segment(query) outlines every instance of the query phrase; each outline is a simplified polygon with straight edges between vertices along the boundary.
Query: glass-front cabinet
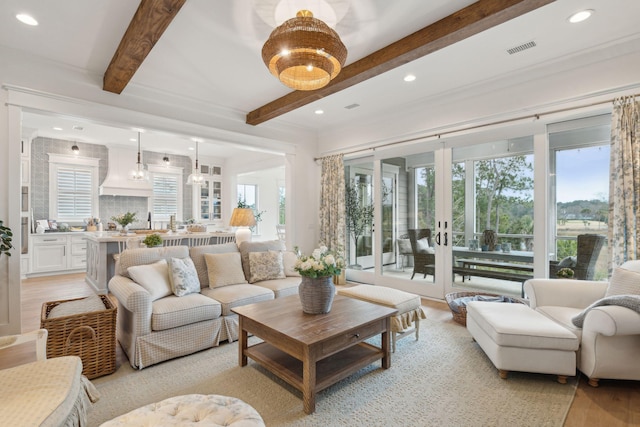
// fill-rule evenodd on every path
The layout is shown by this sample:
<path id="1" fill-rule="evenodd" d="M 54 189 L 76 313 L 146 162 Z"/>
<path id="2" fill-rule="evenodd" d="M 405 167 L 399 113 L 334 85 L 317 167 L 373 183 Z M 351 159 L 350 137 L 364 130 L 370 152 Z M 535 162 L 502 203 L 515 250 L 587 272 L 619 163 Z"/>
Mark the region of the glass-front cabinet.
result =
<path id="1" fill-rule="evenodd" d="M 202 170 L 205 175 L 205 179 L 199 187 L 197 199 L 198 207 L 197 206 L 198 220 L 205 223 L 214 223 L 222 221 L 222 183 L 221 168 L 217 166 L 203 166 Z"/>
<path id="2" fill-rule="evenodd" d="M 208 220 L 222 220 L 221 200 L 222 182 L 208 177 L 200 187 L 200 219 L 205 221 Z"/>

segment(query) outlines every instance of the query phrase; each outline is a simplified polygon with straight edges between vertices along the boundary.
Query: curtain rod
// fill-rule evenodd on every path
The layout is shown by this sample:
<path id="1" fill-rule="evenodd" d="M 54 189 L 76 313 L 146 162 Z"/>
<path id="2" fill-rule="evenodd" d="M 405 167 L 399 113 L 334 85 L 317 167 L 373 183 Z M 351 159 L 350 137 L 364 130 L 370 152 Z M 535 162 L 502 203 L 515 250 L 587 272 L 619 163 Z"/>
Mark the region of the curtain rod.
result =
<path id="1" fill-rule="evenodd" d="M 640 94 L 621 96 L 605 101 L 596 102 L 576 107 L 568 107 L 545 112 L 521 116 L 472 126 L 461 129 L 450 130 L 396 141 L 385 143 L 372 147 L 358 149 L 349 151 L 341 152 L 343 155 L 347 155 L 361 152 L 374 151 L 377 149 L 403 144 L 420 140 L 434 138 L 439 139 L 443 136 L 458 132 L 479 129 L 490 126 L 499 125 L 522 120 L 529 119 L 539 120 L 543 116 L 560 113 L 573 110 L 607 104 L 611 103 L 620 98 L 634 98 Z M 314 161 L 322 160 L 323 157 L 314 158 Z"/>

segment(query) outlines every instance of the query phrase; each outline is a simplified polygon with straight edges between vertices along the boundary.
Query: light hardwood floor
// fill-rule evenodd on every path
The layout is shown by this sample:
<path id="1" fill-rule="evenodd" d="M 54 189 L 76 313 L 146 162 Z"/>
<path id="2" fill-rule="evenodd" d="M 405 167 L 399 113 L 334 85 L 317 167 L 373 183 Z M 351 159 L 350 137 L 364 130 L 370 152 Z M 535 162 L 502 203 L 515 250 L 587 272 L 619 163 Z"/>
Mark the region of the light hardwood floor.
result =
<path id="1" fill-rule="evenodd" d="M 565 427 L 587 426 L 592 427 L 609 427 L 640 426 L 640 382 L 603 380 L 598 388 L 589 387 L 585 378 L 580 376 L 577 393 L 565 423 Z M 27 279 L 22 282 L 21 296 L 22 304 L 22 328 L 24 332 L 39 328 L 41 311 L 43 302 L 71 299 L 91 295 L 93 290 L 84 282 L 84 274 L 76 274 Z M 448 306 L 444 302 L 423 299 L 423 306 L 428 317 L 432 320 L 443 322 L 453 322 Z M 11 352 L 0 352 L 0 369 L 15 365 L 34 358 L 35 354 L 32 348 L 25 347 Z M 117 353 L 117 364 L 128 363 L 126 357 L 118 346 Z M 554 380 L 550 375 L 550 381 Z"/>

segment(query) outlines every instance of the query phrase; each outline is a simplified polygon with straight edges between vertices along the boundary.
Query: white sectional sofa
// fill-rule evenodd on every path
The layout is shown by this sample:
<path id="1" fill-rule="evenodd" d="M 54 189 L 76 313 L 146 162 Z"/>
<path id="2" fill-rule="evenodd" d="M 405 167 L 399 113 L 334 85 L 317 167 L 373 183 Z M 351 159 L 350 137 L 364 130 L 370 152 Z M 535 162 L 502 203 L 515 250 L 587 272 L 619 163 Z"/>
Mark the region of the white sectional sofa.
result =
<path id="1" fill-rule="evenodd" d="M 589 378 L 589 385 L 597 386 L 600 379 L 640 380 L 640 366 L 637 362 L 637 356 L 640 351 L 640 260 L 631 260 L 615 268 L 609 282 L 565 279 L 531 279 L 525 282 L 524 290 L 529 300 L 529 307 L 521 304 L 500 304 L 482 301 L 471 301 L 467 306 L 467 329 L 500 372 L 501 378 L 506 378 L 509 371 L 518 371 L 557 374 L 560 382 L 566 381 L 566 377 L 575 375 L 576 368 Z"/>
<path id="2" fill-rule="evenodd" d="M 193 247 L 184 246 L 132 249 L 121 252 L 116 269 L 116 275 L 109 281 L 109 290 L 118 300 L 117 338 L 134 368 L 141 369 L 160 362 L 219 345 L 222 340 L 235 341 L 238 336 L 238 325 L 237 316 L 231 312 L 231 308 L 238 306 L 296 294 L 300 280 L 299 274 L 293 270 L 296 255 L 286 251 L 282 242 L 276 240 L 263 242 L 243 242 L 240 249 L 233 243 Z"/>
<path id="3" fill-rule="evenodd" d="M 615 268 L 609 282 L 561 279 L 533 279 L 525 282 L 524 289 L 530 300 L 530 307 L 575 334 L 580 341 L 580 347 L 576 354 L 577 368 L 588 377 L 590 385 L 597 386 L 600 379 L 640 380 L 640 365 L 637 361 L 637 356 L 640 352 L 640 260 L 631 260 Z M 582 327 L 576 326 L 575 321 L 579 314 L 582 318 Z"/>

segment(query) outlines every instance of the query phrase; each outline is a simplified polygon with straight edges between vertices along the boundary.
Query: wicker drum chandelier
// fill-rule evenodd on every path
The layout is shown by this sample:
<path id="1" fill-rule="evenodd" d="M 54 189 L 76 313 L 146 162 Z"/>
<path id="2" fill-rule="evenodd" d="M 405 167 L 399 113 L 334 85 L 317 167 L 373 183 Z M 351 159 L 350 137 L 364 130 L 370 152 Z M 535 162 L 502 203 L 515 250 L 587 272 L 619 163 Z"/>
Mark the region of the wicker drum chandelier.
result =
<path id="1" fill-rule="evenodd" d="M 346 60 L 347 50 L 336 32 L 319 19 L 314 18 L 312 13 L 307 10 L 302 10 L 297 13 L 296 17 L 288 20 L 274 30 L 262 48 L 262 58 L 272 74 L 278 78 L 283 84 L 293 89 L 306 91 L 318 89 L 325 86 L 339 74 Z"/>

